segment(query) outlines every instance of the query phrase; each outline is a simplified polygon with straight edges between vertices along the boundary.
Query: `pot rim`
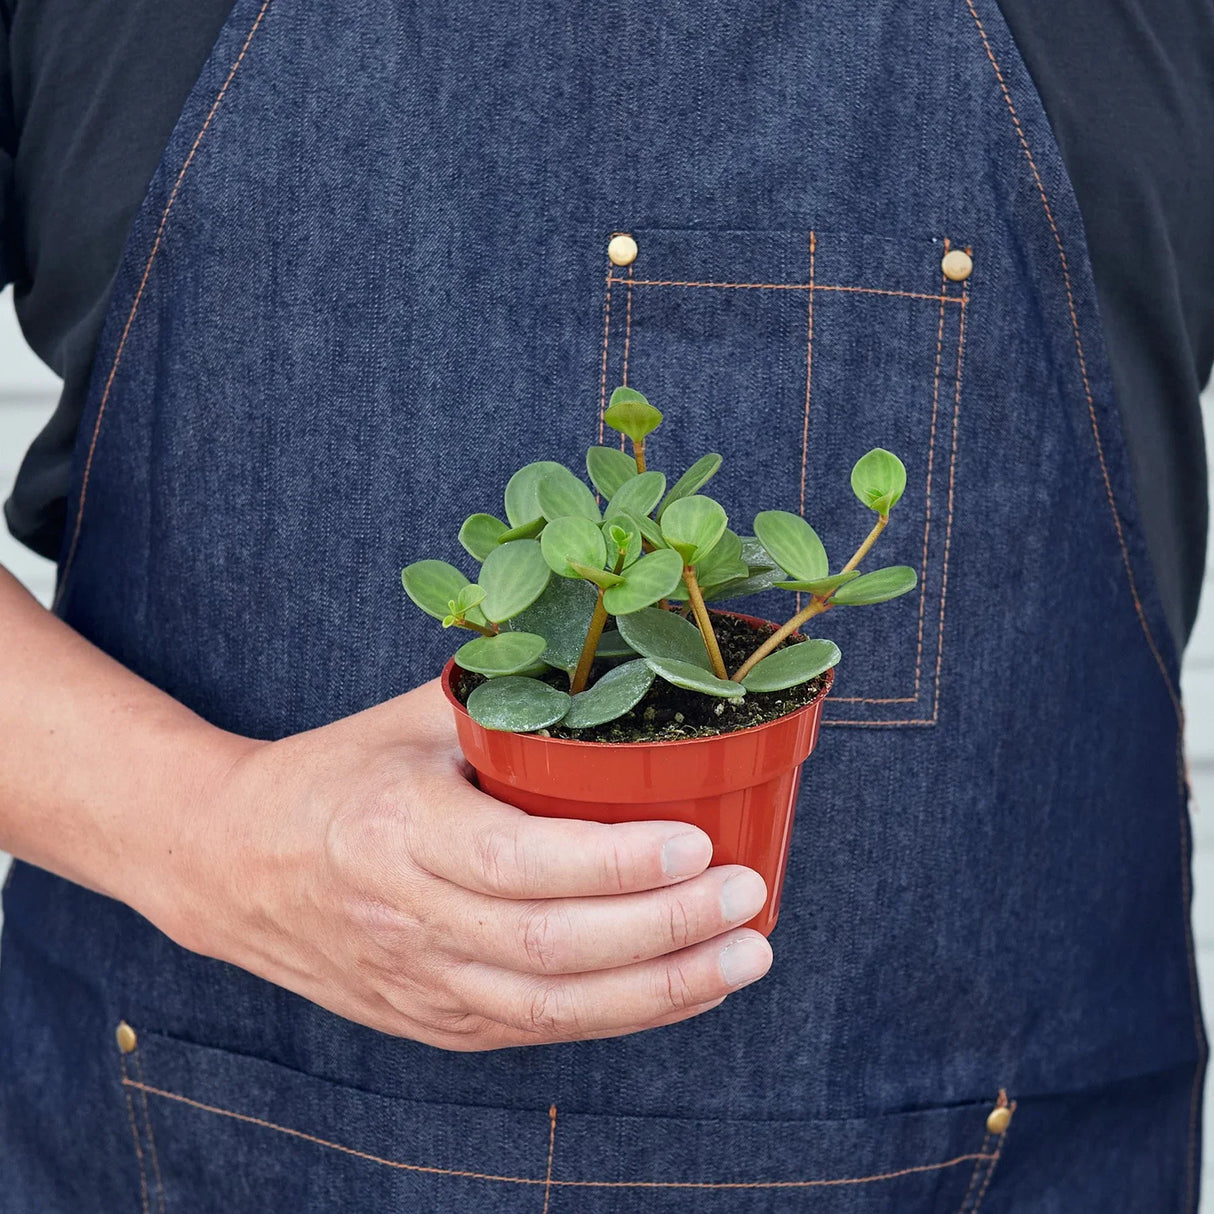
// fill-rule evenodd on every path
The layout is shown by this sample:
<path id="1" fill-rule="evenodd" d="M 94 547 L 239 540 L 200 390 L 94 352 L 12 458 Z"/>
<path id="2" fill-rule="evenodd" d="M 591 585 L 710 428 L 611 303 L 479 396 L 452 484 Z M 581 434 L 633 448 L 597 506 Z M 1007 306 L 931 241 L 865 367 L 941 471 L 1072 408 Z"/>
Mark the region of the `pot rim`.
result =
<path id="1" fill-rule="evenodd" d="M 818 709 L 833 687 L 835 667 L 827 668 L 825 685 L 814 699 L 789 713 L 757 725 L 694 738 L 624 742 L 609 742 L 543 737 L 536 734 L 488 730 L 473 719 L 455 695 L 452 688 L 452 674 L 457 665 L 453 656 L 445 663 L 440 679 L 443 693 L 456 712 L 466 718 L 474 726 L 487 734 L 499 734 L 517 739 L 520 743 L 529 742 L 550 746 L 604 748 L 634 748 L 685 747 L 710 744 L 725 739 L 745 736 L 776 727 L 801 715 Z M 718 612 L 743 620 L 775 626 L 774 622 L 737 612 Z"/>

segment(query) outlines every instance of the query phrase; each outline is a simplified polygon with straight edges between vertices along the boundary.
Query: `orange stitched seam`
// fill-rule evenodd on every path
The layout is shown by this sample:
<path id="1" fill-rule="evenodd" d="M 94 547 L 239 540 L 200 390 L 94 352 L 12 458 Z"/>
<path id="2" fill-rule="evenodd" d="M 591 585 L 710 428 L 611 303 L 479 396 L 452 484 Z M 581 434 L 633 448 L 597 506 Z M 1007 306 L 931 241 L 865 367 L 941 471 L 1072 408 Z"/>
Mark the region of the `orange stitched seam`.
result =
<path id="1" fill-rule="evenodd" d="M 611 286 L 614 280 L 609 268 L 606 278 L 603 343 L 602 350 L 599 411 L 598 426 L 598 443 L 602 446 L 604 435 L 604 416 L 606 408 L 606 386 L 610 328 Z"/>
<path id="2" fill-rule="evenodd" d="M 133 322 L 140 305 L 149 276 L 160 247 L 169 216 L 182 184 L 200 145 L 241 64 L 272 0 L 264 0 L 262 5 L 241 49 L 216 97 L 177 177 L 161 217 L 153 245 L 146 262 L 141 280 L 118 343 L 102 395 L 83 472 L 80 496 L 72 537 L 55 598 L 56 607 L 65 591 L 80 537 L 90 475 L 98 439 L 108 400 Z"/>
<path id="3" fill-rule="evenodd" d="M 1067 257 L 1042 180 L 1018 116 L 1007 85 L 972 0 L 965 0 L 992 65 L 1020 143 L 1028 161 L 1059 256 L 1077 356 L 1099 463 L 1134 606 L 1149 647 L 1159 668 L 1178 718 L 1182 717 L 1181 703 L 1149 625 L 1140 598 L 1105 459 L 1076 311 Z"/>
<path id="4" fill-rule="evenodd" d="M 991 1183 L 994 1173 L 1002 1154 L 1008 1136 L 1011 1131 L 1009 1121 L 1009 1125 L 1000 1136 L 999 1144 L 987 1168 L 986 1176 L 970 1214 L 978 1214 Z M 1014 1100 L 1010 1106 L 1010 1111 L 1014 1116 L 1017 1104 Z"/>
<path id="5" fill-rule="evenodd" d="M 722 1182 L 554 1180 L 550 1176 L 543 1178 L 514 1177 L 412 1164 L 387 1159 L 262 1119 L 196 1101 L 179 1094 L 136 1082 L 124 1077 L 123 1083 L 129 1087 L 143 1088 L 148 1093 L 178 1102 L 193 1108 L 278 1132 L 366 1161 L 399 1170 L 472 1179 L 537 1186 L 581 1188 L 726 1189 L 770 1189 L 836 1187 L 896 1179 L 905 1176 L 943 1170 L 980 1159 L 982 1153 L 970 1153 L 937 1163 L 918 1165 L 870 1176 L 796 1181 Z"/>
<path id="6" fill-rule="evenodd" d="M 879 295 L 933 301 L 943 299 L 947 302 L 958 303 L 956 296 L 949 296 L 852 285 L 766 282 L 760 283 L 721 281 L 642 280 L 633 278 L 632 286 L 738 289 L 762 289 L 808 291 L 827 291 Z M 627 283 L 630 279 L 610 277 L 611 282 Z"/>
<path id="7" fill-rule="evenodd" d="M 152 1167 L 157 1189 L 157 1206 L 160 1214 L 165 1214 L 165 1196 L 163 1180 L 158 1159 L 158 1154 L 151 1122 L 146 1090 L 141 1089 L 140 1094 L 149 1147 L 149 1153 L 152 1163 Z M 138 1048 L 133 1055 L 138 1074 L 140 1083 L 145 1081 L 140 1053 Z"/>
<path id="8" fill-rule="evenodd" d="M 799 512 L 804 518 L 809 425 L 811 400 L 814 312 L 814 296 L 816 233 L 811 228 L 809 240 L 809 259 L 810 267 L 807 312 L 807 336 L 806 379 L 802 441 Z M 796 611 L 801 611 L 803 597 L 801 592 L 796 593 Z"/>
<path id="9" fill-rule="evenodd" d="M 933 718 L 921 718 L 917 719 L 870 720 L 823 720 L 820 724 L 824 727 L 875 727 L 898 726 L 933 726 L 938 722 Z"/>
<path id="10" fill-rule="evenodd" d="M 628 368 L 630 348 L 633 287 L 633 272 L 630 266 L 626 299 L 626 319 L 622 374 L 621 383 L 626 386 L 628 382 Z"/>
<path id="11" fill-rule="evenodd" d="M 544 1204 L 542 1214 L 548 1214 L 550 1204 L 554 1150 L 555 1131 L 557 1110 L 554 1103 L 549 1109 L 550 1129 L 547 1164 L 546 1171 Z"/>
<path id="12" fill-rule="evenodd" d="M 933 721 L 939 720 L 940 688 L 948 580 L 955 495 L 955 479 L 961 399 L 963 362 L 965 343 L 967 291 L 963 290 L 959 327 L 959 333 L 955 381 L 953 429 L 948 482 L 948 499 L 941 590 L 940 618 L 939 622 L 932 716 Z"/>
<path id="13" fill-rule="evenodd" d="M 840 697 L 830 696 L 831 701 L 838 703 L 916 703 L 918 696 L 885 698 L 865 697 Z"/>
<path id="14" fill-rule="evenodd" d="M 945 303 L 941 302 L 939 309 L 937 341 L 933 382 L 933 390 L 928 462 L 925 495 L 925 521 L 921 568 L 922 588 L 920 598 L 914 686 L 916 700 L 920 694 L 921 680 L 924 621 L 926 600 L 927 564 L 931 519 L 933 471 L 942 360 L 942 343 L 945 315 Z M 946 279 L 941 270 L 942 292 L 947 290 Z M 946 256 L 949 249 L 950 240 L 946 237 L 943 242 Z"/>
<path id="15" fill-rule="evenodd" d="M 148 1189 L 144 1158 L 136 1123 L 133 1100 L 130 1091 L 131 1084 L 127 1075 L 125 1058 L 120 1054 L 119 1058 L 123 1091 L 138 1164 L 140 1179 L 140 1193 L 142 1214 L 149 1214 Z"/>
<path id="16" fill-rule="evenodd" d="M 965 1214 L 971 1197 L 976 1189 L 983 1162 L 981 1159 L 975 1162 L 970 1182 L 958 1211 L 958 1214 Z M 984 1138 L 980 1149 L 984 1154 L 988 1151 L 992 1135 L 988 1132 Z"/>

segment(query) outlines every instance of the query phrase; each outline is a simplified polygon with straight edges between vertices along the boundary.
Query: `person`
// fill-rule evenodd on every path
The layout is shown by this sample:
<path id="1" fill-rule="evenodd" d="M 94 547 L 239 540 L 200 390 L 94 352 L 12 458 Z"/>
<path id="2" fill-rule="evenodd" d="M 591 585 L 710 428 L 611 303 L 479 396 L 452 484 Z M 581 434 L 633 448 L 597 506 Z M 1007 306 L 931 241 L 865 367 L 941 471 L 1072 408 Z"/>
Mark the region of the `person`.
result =
<path id="1" fill-rule="evenodd" d="M 153 1210 L 801 1211 L 1196 1210 L 1205 1043 L 1195 985 L 1177 668 L 1200 588 L 1206 510 L 1198 395 L 1214 356 L 1214 17 L 1208 6 L 1044 5 L 1033 0 L 665 6 L 295 5 L 259 0 L 171 6 L 4 0 L 0 143 L 4 271 L 30 343 L 65 380 L 61 406 L 27 456 L 5 513 L 15 536 L 60 562 L 53 613 L 0 574 L 0 844 L 17 857 L 5 891 L 0 974 L 0 1210 L 18 1212 Z M 707 836 L 674 820 L 613 826 L 535 819 L 481 794 L 467 778 L 436 682 L 444 644 L 408 615 L 398 570 L 497 499 L 508 470 L 532 457 L 573 460 L 594 437 L 607 383 L 634 382 L 668 413 L 667 464 L 690 463 L 702 435 L 723 446 L 725 504 L 799 505 L 829 541 L 852 526 L 837 470 L 874 444 L 902 454 L 911 480 L 883 558 L 916 566 L 922 589 L 879 620 L 828 617 L 845 653 L 820 750 L 807 765 L 781 916 L 771 942 L 742 927 L 766 894 L 755 872 L 713 864 Z M 614 232 L 635 239 L 629 266 L 606 256 Z"/>

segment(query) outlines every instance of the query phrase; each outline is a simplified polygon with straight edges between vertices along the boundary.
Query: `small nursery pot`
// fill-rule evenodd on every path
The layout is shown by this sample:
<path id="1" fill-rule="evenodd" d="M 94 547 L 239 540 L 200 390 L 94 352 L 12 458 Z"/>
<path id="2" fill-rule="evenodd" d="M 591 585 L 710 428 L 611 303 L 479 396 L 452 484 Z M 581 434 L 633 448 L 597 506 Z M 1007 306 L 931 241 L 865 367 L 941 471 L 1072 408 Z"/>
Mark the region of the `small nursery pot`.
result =
<path id="1" fill-rule="evenodd" d="M 777 921 L 802 764 L 816 744 L 824 701 L 834 677 L 828 670 L 826 685 L 814 701 L 783 717 L 750 728 L 689 740 L 621 743 L 584 742 L 489 730 L 474 721 L 454 693 L 455 664 L 452 658 L 443 670 L 442 687 L 453 708 L 461 750 L 476 771 L 482 791 L 534 815 L 611 823 L 647 820 L 683 821 L 703 829 L 713 841 L 713 864 L 738 863 L 757 870 L 767 882 L 768 898 L 760 913 L 745 925 L 768 935 Z M 752 617 L 737 616 L 753 624 L 762 623 Z"/>

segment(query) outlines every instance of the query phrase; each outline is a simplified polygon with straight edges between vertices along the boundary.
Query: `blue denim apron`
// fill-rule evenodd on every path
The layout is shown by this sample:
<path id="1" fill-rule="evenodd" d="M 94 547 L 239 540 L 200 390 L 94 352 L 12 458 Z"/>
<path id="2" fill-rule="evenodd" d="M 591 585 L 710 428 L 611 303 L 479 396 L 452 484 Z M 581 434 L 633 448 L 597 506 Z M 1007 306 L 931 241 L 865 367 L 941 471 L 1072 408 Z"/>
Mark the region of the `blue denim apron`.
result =
<path id="1" fill-rule="evenodd" d="M 866 527 L 845 483 L 851 460 L 878 443 L 904 456 L 911 478 L 881 558 L 919 568 L 922 589 L 893 606 L 827 618 L 844 654 L 820 749 L 807 764 L 771 974 L 705 1017 L 620 1039 L 479 1054 L 453 1054 L 355 1026 L 235 968 L 182 951 L 129 909 L 20 863 L 7 889 L 0 982 L 0 1210 L 25 1214 L 143 1211 L 809 1212 L 1184 1211 L 1195 1210 L 1204 1051 L 1189 928 L 1189 836 L 1178 740 L 1177 660 L 1151 580 L 1111 389 L 1080 217 L 1040 102 L 993 0 L 561 5 L 237 2 L 152 179 L 115 285 L 76 461 L 57 610 L 92 641 L 220 726 L 267 739 L 314 727 L 402 692 L 437 673 L 451 640 L 421 619 L 399 591 L 398 570 L 450 542 L 464 513 L 493 506 L 511 469 L 532 457 L 577 461 L 601 432 L 604 395 L 626 380 L 667 410 L 659 458 L 676 471 L 711 445 L 728 453 L 716 490 L 743 526 L 757 508 L 801 507 L 842 554 Z M 631 232 L 640 252 L 628 268 L 606 258 L 612 232 Z"/>

